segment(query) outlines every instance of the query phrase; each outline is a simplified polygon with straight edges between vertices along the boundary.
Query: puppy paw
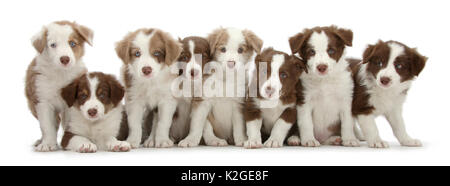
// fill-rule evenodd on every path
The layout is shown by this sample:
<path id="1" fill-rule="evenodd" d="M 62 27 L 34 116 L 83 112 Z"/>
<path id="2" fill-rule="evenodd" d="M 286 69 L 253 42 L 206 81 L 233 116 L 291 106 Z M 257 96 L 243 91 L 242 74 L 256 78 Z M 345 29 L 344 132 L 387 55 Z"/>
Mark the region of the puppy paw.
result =
<path id="1" fill-rule="evenodd" d="M 354 138 L 355 139 L 343 139 L 342 141 L 342 145 L 346 147 L 359 147 L 360 145 L 360 143 L 358 139 Z"/>
<path id="2" fill-rule="evenodd" d="M 155 143 L 154 138 L 153 140 L 150 136 L 147 140 L 145 140 L 144 144 L 143 142 L 143 147 L 146 148 L 151 148 L 155 147 Z"/>
<path id="3" fill-rule="evenodd" d="M 130 151 L 131 147 L 131 146 L 128 142 L 124 141 L 116 141 L 108 145 L 108 150 L 114 152 L 126 152 Z"/>
<path id="4" fill-rule="evenodd" d="M 369 147 L 372 148 L 389 148 L 389 144 L 385 141 L 381 140 L 369 140 L 371 141 L 367 141 Z"/>
<path id="5" fill-rule="evenodd" d="M 320 146 L 320 142 L 315 139 L 306 139 L 308 140 L 303 140 L 301 141 L 301 145 L 307 147 L 318 147 Z"/>
<path id="6" fill-rule="evenodd" d="M 209 146 L 228 146 L 228 144 L 226 140 L 220 139 L 219 138 L 217 139 L 205 141 L 206 145 Z"/>
<path id="7" fill-rule="evenodd" d="M 265 147 L 272 148 L 278 148 L 283 146 L 283 140 L 275 139 L 273 139 L 269 138 L 264 144 Z"/>
<path id="8" fill-rule="evenodd" d="M 35 151 L 40 152 L 49 152 L 58 150 L 58 147 L 56 143 L 49 143 L 41 142 L 38 144 L 36 144 L 35 149 L 34 147 Z"/>
<path id="9" fill-rule="evenodd" d="M 137 140 L 133 139 L 127 139 L 126 142 L 128 142 L 130 145 L 132 149 L 136 149 L 140 147 L 140 141 L 138 138 Z"/>
<path id="10" fill-rule="evenodd" d="M 416 139 L 406 139 L 408 140 L 404 140 L 400 142 L 402 146 L 413 147 L 418 147 L 422 146 L 422 144 L 420 140 Z"/>
<path id="11" fill-rule="evenodd" d="M 287 141 L 288 145 L 291 146 L 300 146 L 301 144 L 301 142 L 299 136 L 292 136 L 288 138 Z"/>
<path id="12" fill-rule="evenodd" d="M 184 139 L 178 143 L 178 146 L 181 147 L 185 148 L 190 147 L 195 147 L 199 145 L 199 141 L 194 139 L 188 138 L 186 138 Z"/>
<path id="13" fill-rule="evenodd" d="M 339 136 L 332 136 L 328 138 L 328 139 L 323 143 L 327 145 L 339 146 L 343 145 L 343 141 L 341 137 Z"/>
<path id="14" fill-rule="evenodd" d="M 258 148 L 262 148 L 263 146 L 261 140 L 262 139 L 250 139 L 246 141 L 243 144 L 244 148 L 253 149 Z M 236 146 L 240 146 L 238 145 L 236 144 Z"/>
<path id="15" fill-rule="evenodd" d="M 173 147 L 174 145 L 173 141 L 169 139 L 163 139 L 161 140 L 155 140 L 155 147 L 158 148 L 164 148 Z"/>
<path id="16" fill-rule="evenodd" d="M 239 141 L 235 141 L 235 146 L 242 147 L 243 147 L 246 140 L 237 140 Z"/>
<path id="17" fill-rule="evenodd" d="M 80 144 L 78 148 L 75 149 L 76 152 L 83 153 L 93 153 L 97 152 L 97 146 L 95 144 L 91 143 L 82 143 L 84 144 Z"/>

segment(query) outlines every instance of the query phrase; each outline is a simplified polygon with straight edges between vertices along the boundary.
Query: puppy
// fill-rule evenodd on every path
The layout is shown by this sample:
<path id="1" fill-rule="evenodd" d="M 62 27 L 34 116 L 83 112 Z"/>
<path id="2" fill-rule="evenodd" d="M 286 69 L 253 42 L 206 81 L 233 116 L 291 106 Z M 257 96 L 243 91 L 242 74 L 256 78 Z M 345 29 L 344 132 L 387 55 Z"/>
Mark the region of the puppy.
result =
<path id="1" fill-rule="evenodd" d="M 193 103 L 192 115 L 189 135 L 179 143 L 179 146 L 197 146 L 201 139 L 203 130 L 203 137 L 206 145 L 223 146 L 232 143 L 241 147 L 247 139 L 245 132 L 245 125 L 242 110 L 245 94 L 245 66 L 251 59 L 254 53 L 259 53 L 263 43 L 254 33 L 248 30 L 243 30 L 232 28 L 220 28 L 213 31 L 207 38 L 211 49 L 211 54 L 214 63 L 210 66 L 205 66 L 205 73 L 211 76 L 205 77 L 203 89 L 209 90 L 214 89 L 214 91 L 204 91 L 202 99 Z M 244 87 L 240 93 L 239 87 Z M 227 71 L 232 73 L 226 73 Z"/>
<path id="2" fill-rule="evenodd" d="M 264 147 L 281 147 L 288 133 L 292 126 L 296 121 L 296 84 L 299 80 L 299 77 L 304 68 L 304 63 L 294 56 L 290 56 L 282 52 L 267 48 L 260 54 L 255 57 L 255 70 L 253 76 L 254 81 L 250 82 L 250 89 L 247 96 L 244 109 L 244 118 L 246 122 L 248 139 L 244 144 L 244 148 L 258 148 L 262 147 L 261 129 L 263 134 L 271 136 L 264 143 Z M 256 88 L 257 97 L 253 97 L 249 92 Z"/>
<path id="3" fill-rule="evenodd" d="M 402 43 L 394 41 L 388 41 L 386 42 L 380 41 L 374 45 L 369 45 L 363 54 L 362 64 L 355 61 L 351 64 L 354 74 L 354 79 L 355 85 L 352 112 L 362 130 L 369 147 L 376 148 L 384 148 L 388 147 L 388 143 L 382 140 L 379 136 L 377 128 L 375 124 L 375 118 L 380 115 L 384 115 L 389 122 L 398 141 L 404 146 L 421 146 L 422 144 L 419 140 L 411 138 L 406 131 L 402 115 L 402 109 L 407 93 L 412 83 L 424 68 L 427 58 L 418 53 L 415 49 L 412 49 Z"/>
<path id="4" fill-rule="evenodd" d="M 57 150 L 57 133 L 63 112 L 67 107 L 60 95 L 60 90 L 74 79 L 87 71 L 82 59 L 84 52 L 84 43 L 86 42 L 92 46 L 93 35 L 93 31 L 86 27 L 73 22 L 63 21 L 57 21 L 49 24 L 43 27 L 41 31 L 32 38 L 32 45 L 39 52 L 28 67 L 26 75 L 25 94 L 28 102 L 28 106 L 33 116 L 39 120 L 41 130 L 42 134 L 42 138 L 35 143 L 35 150 L 43 152 Z"/>
<path id="5" fill-rule="evenodd" d="M 121 101 L 124 96 L 124 87 L 118 82 L 114 76 L 101 73 L 102 72 L 92 72 L 81 76 L 65 87 L 61 91 L 61 96 L 67 104 L 69 108 L 67 112 L 70 117 L 61 143 L 62 149 L 85 153 L 92 153 L 98 150 L 119 151 L 129 151 L 131 147 L 129 143 L 120 140 L 125 140 L 127 133 L 127 119 L 125 111 L 121 103 Z"/>
<path id="6" fill-rule="evenodd" d="M 315 147 L 321 144 L 331 144 L 349 146 L 358 146 L 359 142 L 353 131 L 353 120 L 351 111 L 353 92 L 353 82 L 348 63 L 345 59 L 345 48 L 352 45 L 353 34 L 351 30 L 344 29 L 333 26 L 328 27 L 319 27 L 307 29 L 288 39 L 292 53 L 297 54 L 305 61 L 308 69 L 308 73 L 303 73 L 300 78 L 301 80 L 302 90 L 299 94 L 297 108 L 297 114 L 301 145 L 309 147 Z M 294 144 L 299 142 L 291 141 L 289 143 Z M 289 140 L 299 139 L 294 137 Z"/>
<path id="7" fill-rule="evenodd" d="M 169 34 L 158 29 L 140 29 L 125 36 L 123 40 L 117 43 L 116 48 L 116 52 L 123 63 L 121 71 L 121 77 L 125 84 L 126 90 L 126 109 L 128 116 L 128 120 L 130 131 L 127 141 L 131 144 L 132 148 L 138 148 L 141 141 L 143 120 L 154 109 L 158 109 L 158 123 L 154 123 L 152 127 L 154 134 L 154 138 L 150 136 L 145 143 L 147 147 L 151 146 L 160 147 L 169 147 L 173 146 L 173 142 L 169 137 L 169 133 L 173 116 L 176 110 L 177 102 L 171 91 L 171 85 L 173 80 L 177 77 L 177 73 L 171 73 L 171 67 L 178 58 L 182 50 L 181 44 L 172 38 Z"/>

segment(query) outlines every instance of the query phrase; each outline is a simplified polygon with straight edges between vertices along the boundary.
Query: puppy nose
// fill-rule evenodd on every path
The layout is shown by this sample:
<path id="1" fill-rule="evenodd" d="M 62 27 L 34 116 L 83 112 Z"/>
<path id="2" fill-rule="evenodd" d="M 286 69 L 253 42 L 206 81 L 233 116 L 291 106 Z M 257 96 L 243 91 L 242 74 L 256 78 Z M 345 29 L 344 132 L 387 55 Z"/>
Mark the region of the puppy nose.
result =
<path id="1" fill-rule="evenodd" d="M 383 85 L 388 85 L 390 83 L 391 79 L 388 77 L 382 77 L 381 76 L 380 81 Z"/>
<path id="2" fill-rule="evenodd" d="M 233 68 L 234 67 L 236 62 L 234 61 L 229 61 L 228 60 L 227 65 L 229 68 Z"/>
<path id="3" fill-rule="evenodd" d="M 322 64 L 317 66 L 317 70 L 322 73 L 326 72 L 327 68 L 327 65 Z"/>
<path id="4" fill-rule="evenodd" d="M 275 91 L 275 89 L 270 86 L 266 87 L 265 91 L 268 96 L 269 94 L 269 96 L 273 94 Z"/>
<path id="5" fill-rule="evenodd" d="M 152 70 L 152 68 L 147 66 L 148 67 L 143 67 L 142 70 L 143 74 L 146 75 L 146 76 L 151 74 Z"/>
<path id="6" fill-rule="evenodd" d="M 67 65 L 70 61 L 70 58 L 67 56 L 62 56 L 61 58 L 60 56 L 60 61 L 63 65 Z"/>
<path id="7" fill-rule="evenodd" d="M 94 117 L 97 113 L 97 109 L 89 109 L 88 111 L 88 115 L 92 117 Z"/>
<path id="8" fill-rule="evenodd" d="M 190 72 L 191 77 L 196 77 L 199 73 L 199 71 L 195 69 L 192 69 Z"/>

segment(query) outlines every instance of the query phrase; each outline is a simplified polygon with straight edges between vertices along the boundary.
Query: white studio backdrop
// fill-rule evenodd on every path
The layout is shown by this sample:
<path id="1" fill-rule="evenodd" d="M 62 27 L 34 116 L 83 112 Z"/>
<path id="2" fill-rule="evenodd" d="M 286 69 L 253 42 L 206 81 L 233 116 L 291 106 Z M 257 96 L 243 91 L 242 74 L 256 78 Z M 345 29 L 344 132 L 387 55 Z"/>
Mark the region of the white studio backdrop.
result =
<path id="1" fill-rule="evenodd" d="M 448 108 L 450 92 L 448 86 L 450 63 L 448 58 L 450 25 L 447 20 L 450 15 L 448 1 L 395 1 L 389 0 L 367 1 L 348 0 L 334 1 L 296 1 L 268 0 L 249 1 L 237 0 L 217 1 L 209 0 L 173 1 L 169 0 L 149 1 L 126 0 L 116 1 L 94 1 L 90 0 L 60 1 L 43 0 L 37 1 L 17 1 L 0 1 L 0 57 L 2 66 L 0 70 L 1 91 L 0 102 L 0 165 L 450 165 L 450 128 Z M 412 137 L 423 140 L 424 147 L 416 148 L 400 147 L 384 117 L 377 119 L 381 137 L 390 142 L 391 149 L 370 149 L 364 144 L 358 148 L 332 147 L 309 148 L 291 147 L 251 150 L 235 147 L 215 148 L 211 147 L 158 149 L 141 149 L 126 153 L 114 153 L 102 152 L 94 154 L 81 154 L 60 151 L 49 153 L 35 153 L 30 145 L 41 136 L 38 122 L 29 112 L 24 94 L 24 80 L 26 68 L 36 54 L 30 40 L 32 36 L 40 30 L 42 26 L 56 20 L 71 20 L 87 26 L 94 30 L 94 47 L 86 46 L 85 62 L 90 71 L 101 71 L 118 75 L 121 63 L 114 50 L 114 44 L 130 31 L 144 27 L 159 28 L 170 33 L 174 37 L 205 36 L 219 26 L 251 29 L 264 41 L 264 47 L 271 47 L 289 53 L 288 38 L 308 27 L 335 25 L 354 30 L 353 46 L 347 50 L 347 56 L 360 57 L 367 44 L 375 43 L 379 39 L 400 41 L 411 47 L 418 47 L 418 51 L 429 58 L 426 67 L 412 87 L 405 105 L 404 115 L 408 131 Z"/>

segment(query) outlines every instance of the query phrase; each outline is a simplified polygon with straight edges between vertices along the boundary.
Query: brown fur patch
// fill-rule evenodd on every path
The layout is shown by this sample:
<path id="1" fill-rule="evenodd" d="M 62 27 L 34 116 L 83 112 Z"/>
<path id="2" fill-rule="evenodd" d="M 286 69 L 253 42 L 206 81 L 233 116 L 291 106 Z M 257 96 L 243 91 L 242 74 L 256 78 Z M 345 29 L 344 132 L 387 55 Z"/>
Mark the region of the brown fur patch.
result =
<path id="1" fill-rule="evenodd" d="M 252 121 L 256 119 L 260 119 L 261 117 L 261 111 L 259 107 L 259 106 L 256 105 L 254 101 L 255 98 L 252 98 L 248 97 L 244 103 L 243 112 L 244 120 L 247 122 Z"/>
<path id="2" fill-rule="evenodd" d="M 154 35 L 150 40 L 150 54 L 155 54 L 155 52 L 160 52 L 164 55 L 160 56 L 152 56 L 156 59 L 161 63 L 165 63 L 167 65 L 171 65 L 179 56 L 182 50 L 181 45 L 181 44 L 172 38 L 168 33 L 157 30 Z"/>
<path id="3" fill-rule="evenodd" d="M 92 44 L 94 34 L 92 30 L 86 26 L 80 25 L 75 22 L 65 21 L 59 21 L 55 22 L 56 24 L 63 25 L 68 25 L 72 27 L 72 28 L 79 37 L 83 39 L 82 40 L 86 42 L 90 45 L 92 46 L 93 42 Z"/>
<path id="4" fill-rule="evenodd" d="M 27 68 L 26 77 L 25 94 L 28 102 L 28 106 L 34 117 L 37 118 L 37 115 L 36 106 L 39 102 L 39 100 L 37 96 L 37 90 L 36 83 L 37 77 L 40 73 L 37 72 L 32 69 L 35 68 L 36 64 L 36 59 L 33 59 L 33 60 Z"/>
<path id="5" fill-rule="evenodd" d="M 150 34 L 156 29 L 139 29 L 135 31 L 128 33 L 122 40 L 117 43 L 116 42 L 116 47 L 115 49 L 118 56 L 122 61 L 124 64 L 128 64 L 131 63 L 132 59 L 134 59 L 132 44 L 133 41 L 138 33 L 142 32 L 148 35 L 149 34 Z"/>
<path id="6" fill-rule="evenodd" d="M 32 44 L 33 44 L 33 46 L 36 50 L 37 52 L 42 53 L 45 48 L 47 45 L 47 38 L 48 30 L 46 28 L 42 28 L 44 29 L 41 34 L 43 34 L 40 37 L 35 39 Z"/>
<path id="7" fill-rule="evenodd" d="M 123 141 L 127 139 L 129 132 L 128 121 L 126 111 L 124 111 L 126 110 L 122 111 L 122 120 L 121 120 L 119 132 L 116 138 L 120 141 Z"/>
<path id="8" fill-rule="evenodd" d="M 219 28 L 215 30 L 210 34 L 208 35 L 207 39 L 211 48 L 211 55 L 215 56 L 216 50 L 221 46 L 225 45 L 228 40 L 229 36 L 225 29 L 223 28 Z"/>
<path id="9" fill-rule="evenodd" d="M 65 151 L 70 141 L 75 135 L 72 133 L 68 131 L 65 131 L 62 138 L 61 143 L 62 148 L 63 148 Z"/>
<path id="10" fill-rule="evenodd" d="M 354 116 L 364 114 L 364 115 L 371 114 L 375 108 L 371 105 L 369 104 L 370 94 L 368 94 L 366 85 L 361 84 L 363 80 L 359 77 L 358 76 L 361 66 L 361 60 L 357 59 L 347 59 L 349 63 L 349 65 L 352 71 L 352 76 L 354 84 L 353 96 L 352 105 L 352 113 Z"/>
<path id="11" fill-rule="evenodd" d="M 280 117 L 282 119 L 286 122 L 292 124 L 294 124 L 297 120 L 297 111 L 295 105 L 294 107 L 286 108 Z"/>

